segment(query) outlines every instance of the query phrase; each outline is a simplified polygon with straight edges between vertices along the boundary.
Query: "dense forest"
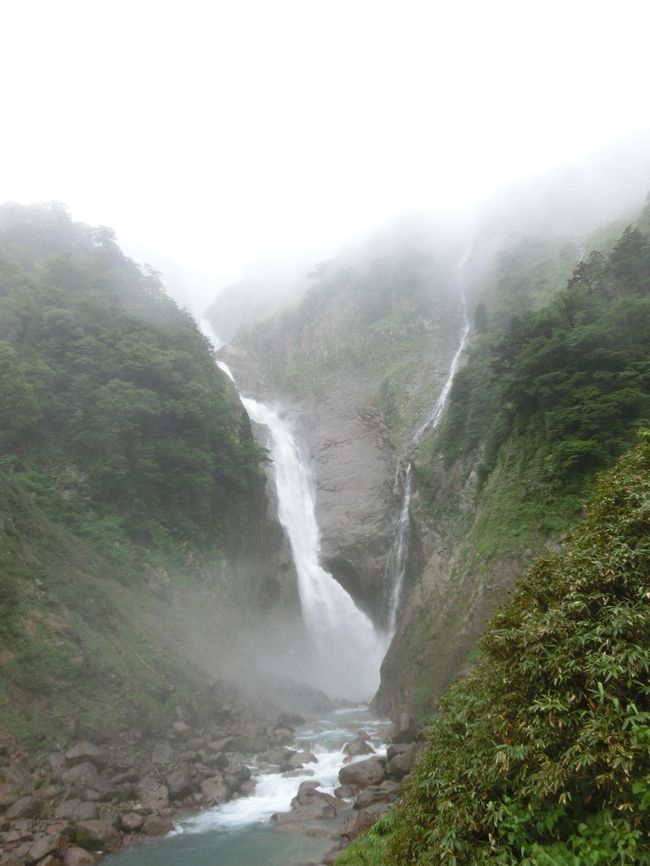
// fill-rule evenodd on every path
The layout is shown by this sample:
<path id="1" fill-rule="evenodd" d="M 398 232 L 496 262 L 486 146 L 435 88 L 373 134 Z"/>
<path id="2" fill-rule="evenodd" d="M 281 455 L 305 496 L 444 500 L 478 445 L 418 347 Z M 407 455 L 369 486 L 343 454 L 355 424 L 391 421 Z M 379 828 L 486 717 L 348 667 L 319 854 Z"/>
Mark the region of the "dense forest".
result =
<path id="1" fill-rule="evenodd" d="M 198 333 L 193 319 L 165 295 L 157 273 L 148 268 L 142 269 L 121 253 L 111 230 L 73 223 L 61 206 L 3 206 L 0 217 L 0 469 L 30 491 L 51 516 L 101 545 L 105 553 L 126 555 L 130 543 L 169 551 L 185 541 L 217 549 L 222 539 L 225 515 L 260 482 L 260 455 L 232 385 L 216 366 L 206 340 Z"/>
<path id="2" fill-rule="evenodd" d="M 190 316 L 166 296 L 158 275 L 125 257 L 110 230 L 73 223 L 61 205 L 0 207 L 0 702 L 0 734 L 17 737 L 23 744 L 50 743 L 78 719 L 107 732 L 132 719 L 166 718 L 167 700 L 196 690 L 197 677 L 176 643 L 171 650 L 166 642 L 180 622 L 171 602 L 176 590 L 194 589 L 209 625 L 223 629 L 224 618 L 235 628 L 243 606 L 255 611 L 273 568 L 251 563 L 267 507 L 264 489 L 264 455 L 253 441 L 250 424 L 231 382 L 217 367 L 212 350 Z M 247 586 L 238 587 L 238 572 L 225 569 L 228 554 L 243 542 L 248 537 Z M 245 602 L 232 599 L 233 592 L 248 593 Z M 263 558 L 270 564 L 273 555 L 265 548 Z"/>
<path id="3" fill-rule="evenodd" d="M 499 263 L 498 289 L 492 307 L 480 302 L 475 311 L 475 329 L 479 334 L 466 367 L 459 372 L 452 390 L 448 416 L 440 443 L 448 462 L 481 447 L 478 487 L 483 486 L 494 468 L 504 443 L 511 435 L 527 442 L 526 459 L 534 452 L 536 482 L 540 484 L 579 491 L 591 471 L 608 465 L 633 442 L 635 425 L 650 417 L 650 236 L 629 225 L 608 254 L 594 250 L 576 266 L 565 289 L 553 295 L 546 303 L 530 309 L 536 297 L 517 269 L 516 252 Z M 650 215 L 650 203 L 641 219 Z"/>

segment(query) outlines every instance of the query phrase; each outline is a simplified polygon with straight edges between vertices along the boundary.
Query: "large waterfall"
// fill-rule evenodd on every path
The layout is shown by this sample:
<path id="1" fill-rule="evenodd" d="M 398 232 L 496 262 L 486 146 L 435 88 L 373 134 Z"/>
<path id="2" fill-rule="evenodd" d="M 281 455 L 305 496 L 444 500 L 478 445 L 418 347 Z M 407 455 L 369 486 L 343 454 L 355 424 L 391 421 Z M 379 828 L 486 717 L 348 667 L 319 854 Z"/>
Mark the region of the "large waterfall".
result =
<path id="1" fill-rule="evenodd" d="M 386 581 L 388 588 L 388 612 L 387 619 L 388 635 L 391 639 L 395 632 L 408 561 L 410 534 L 410 503 L 414 490 L 413 466 L 407 454 L 398 471 L 398 476 L 401 483 L 401 503 L 392 546 L 387 562 Z M 464 285 L 463 272 L 472 252 L 471 245 L 458 263 L 457 278 L 462 310 L 462 324 L 459 342 L 451 363 L 446 381 L 441 392 L 428 417 L 415 434 L 408 448 L 408 453 L 414 449 L 427 431 L 435 429 L 441 421 L 462 354 L 466 344 L 470 329 Z"/>
<path id="2" fill-rule="evenodd" d="M 314 643 L 314 671 L 313 684 L 333 695 L 352 698 L 371 698 L 379 684 L 379 670 L 385 647 L 376 632 L 370 619 L 357 607 L 349 594 L 319 563 L 320 536 L 315 516 L 314 492 L 310 472 L 289 424 L 278 412 L 255 400 L 242 398 L 243 403 L 253 421 L 269 428 L 270 448 L 278 500 L 279 519 L 288 536 L 298 577 L 301 606 L 304 620 Z"/>
<path id="3" fill-rule="evenodd" d="M 309 468 L 288 421 L 276 410 L 258 401 L 239 395 L 252 421 L 269 429 L 269 445 L 278 502 L 278 516 L 289 540 L 298 578 L 298 587 L 303 618 L 312 642 L 312 659 L 302 659 L 301 668 L 310 670 L 312 685 L 333 696 L 359 700 L 371 698 L 379 684 L 379 669 L 386 648 L 384 640 L 377 634 L 371 621 L 355 604 L 352 598 L 333 576 L 322 568 L 319 561 L 320 537 L 315 515 L 314 489 Z M 208 322 L 202 318 L 200 328 L 216 349 L 221 345 Z M 234 382 L 233 374 L 224 362 L 218 361 L 219 368 Z"/>

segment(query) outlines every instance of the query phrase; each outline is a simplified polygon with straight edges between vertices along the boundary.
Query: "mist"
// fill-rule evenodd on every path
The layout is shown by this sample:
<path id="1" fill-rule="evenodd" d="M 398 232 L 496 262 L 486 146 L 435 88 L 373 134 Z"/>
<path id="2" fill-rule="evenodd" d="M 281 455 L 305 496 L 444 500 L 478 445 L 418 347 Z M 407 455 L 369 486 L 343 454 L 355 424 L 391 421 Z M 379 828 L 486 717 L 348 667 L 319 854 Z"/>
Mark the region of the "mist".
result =
<path id="1" fill-rule="evenodd" d="M 32 0 L 6 10 L 1 65 L 4 82 L 19 81 L 5 90 L 0 188 L 6 201 L 65 201 L 76 219 L 112 226 L 127 253 L 161 271 L 172 297 L 194 311 L 204 310 L 224 287 L 244 279 L 259 261 L 317 262 L 402 213 L 426 211 L 456 212 L 470 218 L 503 190 L 568 165 L 571 183 L 581 183 L 574 169 L 648 131 L 643 109 L 649 65 L 645 42 L 649 12 L 643 2 L 623 2 L 614 10 L 605 3 L 535 4 L 463 2 L 450 7 L 427 3 L 312 3 L 285 0 L 272 6 L 255 0 L 234 4 L 116 3 L 98 28 L 95 7 L 73 0 L 55 4 Z M 612 177 L 635 174 L 633 164 L 614 158 Z M 620 199 L 611 182 L 604 198 Z"/>

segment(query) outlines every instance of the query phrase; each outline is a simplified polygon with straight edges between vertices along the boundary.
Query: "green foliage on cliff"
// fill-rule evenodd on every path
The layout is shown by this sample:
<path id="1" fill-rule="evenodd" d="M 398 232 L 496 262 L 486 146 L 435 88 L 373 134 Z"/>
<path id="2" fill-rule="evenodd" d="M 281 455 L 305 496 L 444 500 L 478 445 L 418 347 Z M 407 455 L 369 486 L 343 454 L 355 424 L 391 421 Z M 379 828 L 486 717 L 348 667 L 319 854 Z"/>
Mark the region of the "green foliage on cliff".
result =
<path id="1" fill-rule="evenodd" d="M 480 659 L 472 672 L 449 689 L 428 732 L 424 755 L 404 788 L 400 803 L 382 833 L 360 839 L 339 862 L 431 866 L 497 866 L 628 866 L 650 864 L 650 510 L 650 432 L 644 432 L 637 447 L 601 477 L 586 517 L 560 553 L 540 559 L 516 589 L 511 601 L 499 611 L 481 642 Z"/>
<path id="2" fill-rule="evenodd" d="M 261 455 L 233 386 L 215 365 L 212 351 L 188 315 L 166 297 L 156 274 L 140 268 L 121 253 L 110 230 L 73 223 L 61 206 L 0 206 L 0 730 L 31 746 L 64 737 L 71 721 L 80 720 L 91 731 L 109 732 L 127 724 L 162 723 L 168 702 L 187 698 L 198 682 L 181 644 L 170 645 L 180 620 L 169 602 L 173 590 L 190 586 L 205 606 L 211 627 L 218 628 L 223 610 L 234 610 L 232 579 L 220 568 L 221 554 L 234 537 L 233 529 L 263 508 Z"/>
<path id="3" fill-rule="evenodd" d="M 540 309 L 498 320 L 477 342 L 466 367 L 459 373 L 451 393 L 448 417 L 439 441 L 448 462 L 480 447 L 479 488 L 493 471 L 508 436 L 537 442 L 535 472 L 541 486 L 579 491 L 593 470 L 608 465 L 632 442 L 634 427 L 650 417 L 650 237 L 629 226 L 607 256 L 595 251 L 576 266 L 567 286 Z M 516 312 L 518 295 L 503 287 L 506 298 L 512 296 Z"/>
<path id="4" fill-rule="evenodd" d="M 190 318 L 165 295 L 156 273 L 141 269 L 121 253 L 110 230 L 73 223 L 61 206 L 0 207 L 0 448 L 2 468 L 26 485 L 49 514 L 115 553 L 121 535 L 141 545 L 171 549 L 175 544 L 188 542 L 205 546 L 220 543 L 226 513 L 259 485 L 259 454 L 231 384 L 215 366 L 210 349 Z"/>
<path id="5" fill-rule="evenodd" d="M 449 691 L 430 730 L 425 756 L 407 787 L 398 810 L 399 829 L 390 845 L 389 862 L 400 864 L 514 864 L 568 866 L 650 863 L 650 584 L 650 434 L 645 433 L 641 444 L 601 480 L 586 518 L 561 554 L 541 559 L 515 591 L 512 601 L 499 612 L 482 642 L 482 658 L 472 673 Z"/>

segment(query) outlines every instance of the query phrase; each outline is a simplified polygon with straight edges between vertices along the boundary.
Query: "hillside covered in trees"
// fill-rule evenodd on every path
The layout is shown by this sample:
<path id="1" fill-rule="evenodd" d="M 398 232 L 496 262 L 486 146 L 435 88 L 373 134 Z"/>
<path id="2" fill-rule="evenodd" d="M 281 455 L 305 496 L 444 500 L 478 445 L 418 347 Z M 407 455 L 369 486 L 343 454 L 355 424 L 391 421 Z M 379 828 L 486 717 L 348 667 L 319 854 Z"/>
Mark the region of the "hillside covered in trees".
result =
<path id="1" fill-rule="evenodd" d="M 601 478 L 584 520 L 561 552 L 540 559 L 515 591 L 512 600 L 499 611 L 480 644 L 480 657 L 473 671 L 448 691 L 427 734 L 424 755 L 403 791 L 400 805 L 336 861 L 341 866 L 363 864 L 434 864 L 554 866 L 606 866 L 650 863 L 649 815 L 650 809 L 650 651 L 647 640 L 650 632 L 650 434 L 645 431 L 637 447 Z"/>
<path id="2" fill-rule="evenodd" d="M 106 731 L 137 717 L 164 716 L 171 694 L 178 700 L 197 686 L 188 668 L 188 627 L 170 601 L 178 594 L 205 611 L 205 627 L 225 634 L 224 618 L 234 630 L 243 614 L 253 615 L 264 605 L 282 604 L 281 575 L 273 557 L 283 542 L 280 527 L 268 522 L 264 475 L 265 454 L 254 444 L 249 422 L 231 382 L 216 366 L 211 348 L 189 315 L 166 296 L 157 274 L 122 255 L 111 230 L 73 223 L 62 206 L 0 207 L 0 735 L 47 743 L 77 719 Z"/>

